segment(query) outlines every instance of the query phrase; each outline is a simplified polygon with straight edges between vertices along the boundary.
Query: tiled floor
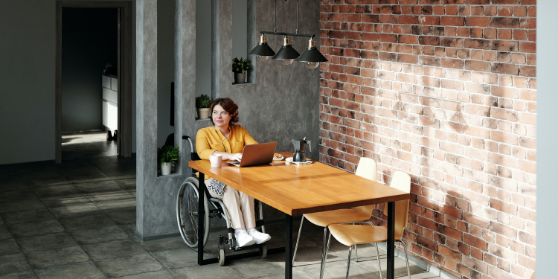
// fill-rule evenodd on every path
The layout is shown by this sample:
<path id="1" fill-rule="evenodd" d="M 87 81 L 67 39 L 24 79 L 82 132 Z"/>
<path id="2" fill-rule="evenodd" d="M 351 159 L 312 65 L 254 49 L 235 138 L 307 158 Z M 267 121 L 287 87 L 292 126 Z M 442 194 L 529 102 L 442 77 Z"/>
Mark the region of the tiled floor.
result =
<path id="1" fill-rule="evenodd" d="M 58 165 L 51 163 L 35 163 L 0 166 L 0 278 L 105 278 L 109 277 L 140 278 L 284 278 L 283 254 L 269 255 L 267 259 L 253 258 L 228 262 L 223 268 L 218 265 L 197 266 L 196 261 L 197 254 L 186 246 L 180 237 L 170 238 L 142 243 L 136 242 L 133 238 L 135 227 L 135 162 L 134 158 L 102 157 L 91 156 L 93 152 L 82 158 L 78 154 Z M 318 278 L 322 229 L 305 223 L 294 271 L 294 278 Z M 351 262 L 350 278 L 379 278 L 375 256 L 375 249 L 369 245 L 358 248 L 359 263 Z M 325 278 L 345 278 L 347 248 L 333 241 L 330 251 Z M 266 227 L 272 236 L 269 247 L 283 246 L 284 241 L 284 229 L 280 223 Z M 439 278 L 412 264 L 413 278 Z M 207 250 L 208 255 L 215 254 L 217 236 L 220 232 L 216 231 L 211 235 Z M 406 278 L 406 268 L 403 260 L 396 258 L 396 276 Z M 382 265 L 386 265 L 385 254 L 381 250 Z"/>
<path id="2" fill-rule="evenodd" d="M 117 155 L 117 145 L 116 141 L 106 141 L 106 132 L 94 132 L 90 133 L 86 133 L 66 134 L 62 135 L 62 160 L 68 160 L 78 158 L 87 158 L 111 156 Z"/>

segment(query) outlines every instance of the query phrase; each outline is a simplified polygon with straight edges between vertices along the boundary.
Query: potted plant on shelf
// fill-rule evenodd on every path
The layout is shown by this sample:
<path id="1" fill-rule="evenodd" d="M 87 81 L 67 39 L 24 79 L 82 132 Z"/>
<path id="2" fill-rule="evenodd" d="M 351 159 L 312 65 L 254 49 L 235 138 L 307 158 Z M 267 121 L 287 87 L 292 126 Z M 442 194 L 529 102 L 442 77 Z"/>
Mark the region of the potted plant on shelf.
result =
<path id="1" fill-rule="evenodd" d="M 164 146 L 160 148 L 158 148 L 158 155 L 161 165 L 161 171 L 162 175 L 169 175 L 171 172 L 171 165 L 172 163 L 177 161 L 179 153 L 178 146 Z"/>
<path id="2" fill-rule="evenodd" d="M 213 101 L 210 97 L 204 94 L 200 95 L 202 96 L 196 97 L 196 105 L 199 119 L 204 119 L 209 118 L 209 109 Z"/>
<path id="3" fill-rule="evenodd" d="M 232 70 L 234 73 L 234 83 L 236 84 L 245 83 L 245 72 L 251 69 L 251 62 L 249 59 L 243 60 L 242 56 L 240 59 L 236 58 L 233 59 Z"/>

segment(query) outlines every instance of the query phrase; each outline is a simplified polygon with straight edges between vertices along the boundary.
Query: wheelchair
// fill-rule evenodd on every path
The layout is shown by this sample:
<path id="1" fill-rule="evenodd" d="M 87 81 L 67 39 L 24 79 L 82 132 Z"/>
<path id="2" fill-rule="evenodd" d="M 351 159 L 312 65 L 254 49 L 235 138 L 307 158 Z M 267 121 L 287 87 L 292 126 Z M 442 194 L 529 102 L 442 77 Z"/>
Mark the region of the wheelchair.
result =
<path id="1" fill-rule="evenodd" d="M 179 231 L 187 246 L 197 252 L 199 239 L 197 233 L 199 218 L 199 182 L 194 172 L 191 177 L 188 177 L 182 184 L 179 189 L 176 202 L 176 214 Z M 225 206 L 221 200 L 211 196 L 205 187 L 204 201 L 204 214 L 203 218 L 204 222 L 203 245 L 205 248 L 209 237 L 210 225 L 210 219 L 215 218 L 222 218 L 226 221 L 227 236 L 219 235 L 218 250 L 218 257 L 220 266 L 225 265 L 225 247 L 230 250 L 236 252 L 246 249 L 251 249 L 258 247 L 261 258 L 266 258 L 267 254 L 267 244 L 254 245 L 240 248 L 235 243 L 234 230 L 231 226 L 230 220 Z M 265 228 L 263 220 L 263 207 L 260 201 L 254 199 L 256 212 L 256 227 L 260 227 L 262 232 L 265 233 Z M 188 140 L 190 145 L 191 155 L 191 160 L 201 160 L 194 150 L 191 138 L 188 136 L 182 136 L 183 140 Z"/>

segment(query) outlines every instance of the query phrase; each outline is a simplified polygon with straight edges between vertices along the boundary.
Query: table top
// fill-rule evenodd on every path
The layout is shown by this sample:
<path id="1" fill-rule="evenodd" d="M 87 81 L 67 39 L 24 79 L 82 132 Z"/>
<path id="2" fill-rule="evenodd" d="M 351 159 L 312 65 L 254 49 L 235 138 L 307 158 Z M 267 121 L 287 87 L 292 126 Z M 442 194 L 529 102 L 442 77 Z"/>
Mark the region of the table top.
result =
<path id="1" fill-rule="evenodd" d="M 366 179 L 348 172 L 317 162 L 307 165 L 286 164 L 285 161 L 275 161 L 271 164 L 241 168 L 227 165 L 224 161 L 221 168 L 211 168 L 209 160 L 201 160 L 197 161 L 189 161 L 188 166 L 245 193 L 258 200 L 292 216 L 297 215 L 379 203 L 410 199 L 410 194 L 390 187 L 378 182 Z M 280 152 L 285 157 L 293 157 L 291 152 Z"/>

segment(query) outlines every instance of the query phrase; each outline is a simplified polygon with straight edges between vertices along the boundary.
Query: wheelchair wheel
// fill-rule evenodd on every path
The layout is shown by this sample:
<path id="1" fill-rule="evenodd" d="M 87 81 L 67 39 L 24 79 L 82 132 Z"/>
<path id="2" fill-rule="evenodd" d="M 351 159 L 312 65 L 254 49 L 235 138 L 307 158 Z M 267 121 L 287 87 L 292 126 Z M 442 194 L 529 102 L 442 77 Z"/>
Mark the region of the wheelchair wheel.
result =
<path id="1" fill-rule="evenodd" d="M 197 252 L 198 242 L 198 212 L 199 202 L 198 179 L 189 176 L 180 187 L 177 198 L 176 211 L 179 231 L 183 239 L 188 246 Z M 204 247 L 207 242 L 209 234 L 209 205 L 207 196 L 204 194 L 204 212 L 205 210 L 204 219 L 204 240 L 203 238 Z"/>
<path id="2" fill-rule="evenodd" d="M 265 245 L 260 246 L 259 250 L 261 259 L 265 259 L 267 256 L 267 245 L 263 244 Z"/>
<path id="3" fill-rule="evenodd" d="M 225 264 L 225 253 L 223 248 L 220 248 L 219 251 L 219 255 L 218 260 L 219 258 L 219 264 L 220 266 L 224 266 Z"/>

